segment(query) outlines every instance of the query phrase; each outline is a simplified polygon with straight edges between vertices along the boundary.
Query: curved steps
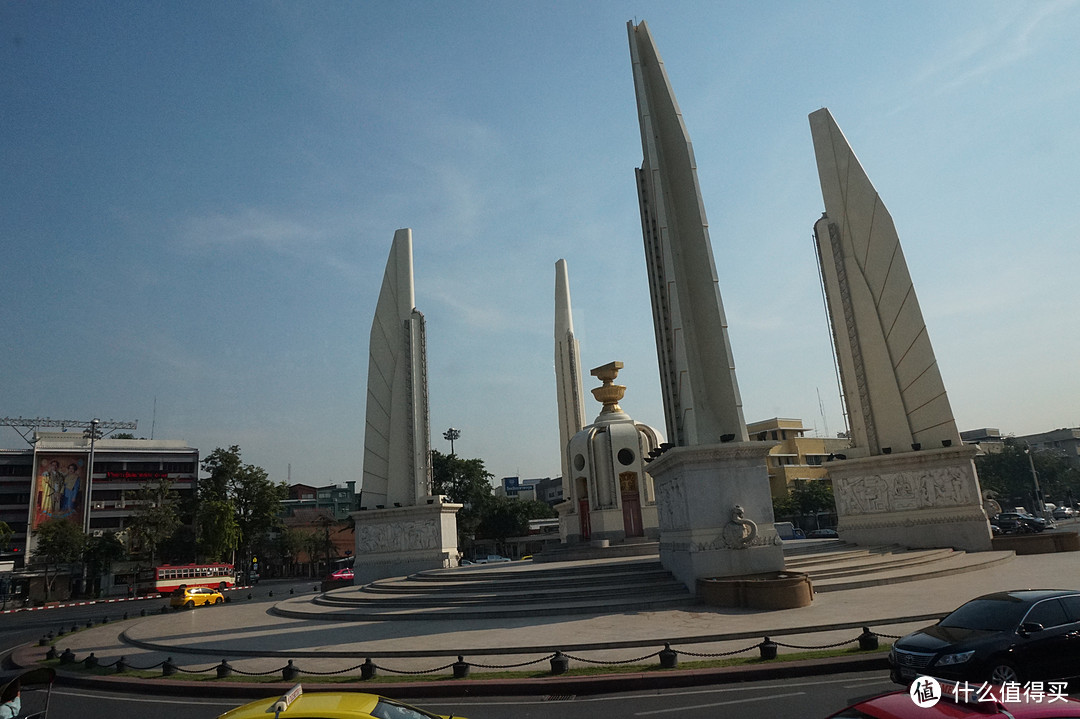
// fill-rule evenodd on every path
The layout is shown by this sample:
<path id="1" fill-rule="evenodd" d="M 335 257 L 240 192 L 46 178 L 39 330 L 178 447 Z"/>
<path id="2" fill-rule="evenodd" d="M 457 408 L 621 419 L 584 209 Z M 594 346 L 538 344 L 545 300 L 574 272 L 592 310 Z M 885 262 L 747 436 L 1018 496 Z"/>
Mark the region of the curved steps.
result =
<path id="1" fill-rule="evenodd" d="M 316 597 L 288 599 L 274 606 L 271 612 L 280 616 L 340 621 L 519 619 L 541 616 L 624 613 L 694 606 L 696 599 L 654 557 L 624 557 L 583 561 L 536 564 L 524 562 L 423 571 L 409 576 L 379 580 L 366 585 L 332 590 Z M 989 568 L 1013 558 L 1013 552 L 968 553 L 951 549 L 914 550 L 896 546 L 862 547 L 847 544 L 841 540 L 809 540 L 784 543 L 786 570 L 807 573 L 816 592 L 827 592 L 926 579 Z"/>

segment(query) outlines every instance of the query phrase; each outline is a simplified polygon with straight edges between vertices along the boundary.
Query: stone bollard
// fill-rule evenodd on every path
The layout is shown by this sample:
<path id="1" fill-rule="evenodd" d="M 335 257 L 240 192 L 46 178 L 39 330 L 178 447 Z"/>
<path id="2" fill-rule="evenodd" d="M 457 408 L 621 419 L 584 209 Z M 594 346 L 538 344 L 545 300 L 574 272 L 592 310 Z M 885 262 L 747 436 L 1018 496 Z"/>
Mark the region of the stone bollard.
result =
<path id="1" fill-rule="evenodd" d="M 295 681 L 299 675 L 299 670 L 295 667 L 292 659 L 289 659 L 287 665 L 282 670 L 282 676 L 284 681 Z"/>
<path id="2" fill-rule="evenodd" d="M 763 642 L 759 644 L 760 658 L 764 660 L 772 660 L 777 658 L 777 644 L 768 637 L 766 635 Z"/>
<path id="3" fill-rule="evenodd" d="M 668 669 L 676 668 L 678 663 L 678 653 L 671 649 L 669 643 L 665 643 L 664 649 L 660 651 L 659 656 L 660 664 L 661 668 Z"/>
<path id="4" fill-rule="evenodd" d="M 126 660 L 124 656 L 120 656 L 117 660 L 114 665 L 116 673 L 122 673 L 126 671 L 127 667 Z"/>
<path id="5" fill-rule="evenodd" d="M 274 595 L 273 591 L 271 589 L 268 593 L 269 598 L 270 597 L 273 597 Z"/>
<path id="6" fill-rule="evenodd" d="M 45 655 L 45 660 L 52 660 L 56 659 L 57 655 L 57 651 L 55 646 L 51 646 Z"/>
<path id="7" fill-rule="evenodd" d="M 60 656 L 59 660 L 60 664 L 70 664 L 75 662 L 75 655 L 70 648 L 66 648 Z"/>
<path id="8" fill-rule="evenodd" d="M 89 669 L 96 668 L 99 664 L 98 660 L 92 651 L 89 656 L 84 660 L 84 668 Z"/>
<path id="9" fill-rule="evenodd" d="M 160 609 L 159 613 L 161 614 L 165 614 L 167 613 L 169 609 L 169 605 L 163 605 Z"/>
<path id="10" fill-rule="evenodd" d="M 129 613 L 126 611 L 124 611 L 123 616 L 123 620 L 127 620 L 129 617 Z"/>
<path id="11" fill-rule="evenodd" d="M 140 616 L 144 617 L 147 615 L 147 611 L 146 608 L 142 608 L 140 611 Z"/>
<path id="12" fill-rule="evenodd" d="M 318 592 L 319 590 L 319 586 L 317 585 L 313 587 L 313 591 Z"/>
<path id="13" fill-rule="evenodd" d="M 166 677 L 171 676 L 176 674 L 178 670 L 177 666 L 173 662 L 172 657 L 167 657 L 162 664 L 162 675 Z"/>
<path id="14" fill-rule="evenodd" d="M 39 639 L 38 646 L 43 647 L 48 645 L 49 643 L 49 639 L 47 636 L 43 636 Z"/>
<path id="15" fill-rule="evenodd" d="M 100 623 L 103 624 L 108 624 L 110 621 L 107 615 L 104 617 L 103 617 Z"/>
<path id="16" fill-rule="evenodd" d="M 65 635 L 66 631 L 64 627 L 59 627 L 56 632 L 56 636 L 60 637 Z"/>
<path id="17" fill-rule="evenodd" d="M 291 596 L 295 594 L 295 592 L 294 588 L 290 588 L 289 592 Z"/>
<path id="18" fill-rule="evenodd" d="M 470 669 L 470 665 L 464 661 L 463 656 L 459 654 L 457 662 L 452 665 L 453 671 L 453 677 L 456 679 L 465 679 L 469 677 Z"/>
<path id="19" fill-rule="evenodd" d="M 72 625 L 70 632 L 70 633 L 74 633 L 78 631 L 79 631 L 79 629 L 78 625 Z"/>
<path id="20" fill-rule="evenodd" d="M 368 680 L 376 676 L 377 668 L 369 656 L 361 666 L 361 680 Z"/>
<path id="21" fill-rule="evenodd" d="M 863 627 L 862 634 L 858 637 L 859 647 L 861 651 L 872 651 L 878 649 L 878 637 L 867 627 Z"/>
<path id="22" fill-rule="evenodd" d="M 247 595 L 247 599 L 252 599 L 252 594 L 249 592 Z"/>
<path id="23" fill-rule="evenodd" d="M 220 665 L 217 666 L 217 678 L 222 679 L 233 675 L 233 670 L 231 666 L 223 659 Z"/>
<path id="24" fill-rule="evenodd" d="M 565 673 L 568 669 L 568 658 L 559 651 L 557 651 L 550 661 L 550 673 L 553 675 L 560 675 Z"/>
<path id="25" fill-rule="evenodd" d="M 85 624 L 86 628 L 91 628 L 94 626 L 94 622 L 92 619 L 88 619 Z"/>

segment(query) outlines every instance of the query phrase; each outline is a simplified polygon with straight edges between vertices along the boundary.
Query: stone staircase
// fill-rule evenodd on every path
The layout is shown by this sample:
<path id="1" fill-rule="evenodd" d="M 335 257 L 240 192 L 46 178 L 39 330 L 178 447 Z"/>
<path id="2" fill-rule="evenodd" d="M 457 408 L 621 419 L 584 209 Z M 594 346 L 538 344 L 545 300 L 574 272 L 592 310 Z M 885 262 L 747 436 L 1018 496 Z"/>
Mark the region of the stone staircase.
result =
<path id="1" fill-rule="evenodd" d="M 546 563 L 519 562 L 423 571 L 406 577 L 378 580 L 367 585 L 331 590 L 312 599 L 299 598 L 282 601 L 272 609 L 273 614 L 295 618 L 343 621 L 508 619 L 541 616 L 613 614 L 694 606 L 695 597 L 662 566 L 655 555 L 638 557 L 618 557 Z M 896 546 L 860 547 L 836 539 L 791 541 L 784 544 L 786 570 L 809 574 L 815 592 L 820 593 L 919 580 L 990 568 L 1014 558 L 1013 552 L 990 551 L 971 554 L 951 549 L 914 550 Z"/>
<path id="2" fill-rule="evenodd" d="M 910 549 L 899 546 L 883 546 L 865 547 L 847 544 L 841 540 L 825 540 L 818 542 L 793 542 L 790 547 L 785 543 L 785 567 L 790 571 L 808 573 L 816 593 L 846 590 L 940 577 L 991 568 L 1013 559 L 1016 554 L 1006 551 L 993 551 L 970 553 L 949 548 L 937 549 Z"/>

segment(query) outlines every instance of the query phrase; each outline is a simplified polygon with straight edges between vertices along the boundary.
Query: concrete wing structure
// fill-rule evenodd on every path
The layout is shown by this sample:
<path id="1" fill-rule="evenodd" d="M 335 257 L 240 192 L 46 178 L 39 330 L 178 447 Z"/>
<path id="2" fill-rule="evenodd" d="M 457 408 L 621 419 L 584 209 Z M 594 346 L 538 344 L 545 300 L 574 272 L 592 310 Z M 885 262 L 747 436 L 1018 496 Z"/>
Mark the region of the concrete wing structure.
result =
<path id="1" fill-rule="evenodd" d="M 991 549 L 991 537 L 974 462 L 975 448 L 960 445 L 960 438 L 892 218 L 827 108 L 809 115 L 826 213 L 815 223 L 815 235 L 853 442 L 848 458 L 830 465 L 841 536 L 857 544 L 899 544 L 911 547 L 950 547 L 976 551 Z"/>
<path id="2" fill-rule="evenodd" d="M 570 496 L 568 484 L 571 476 L 568 463 L 567 446 L 570 440 L 585 424 L 584 398 L 580 369 L 580 349 L 574 334 L 567 266 L 566 261 L 561 258 L 556 264 L 555 293 L 555 319 L 554 330 L 558 417 L 559 421 L 560 454 L 562 458 L 562 474 L 565 498 Z"/>
<path id="3" fill-rule="evenodd" d="M 400 229 L 395 234 L 387 264 L 370 334 L 362 494 L 362 504 L 367 507 L 402 505 L 409 506 L 431 494 L 428 405 L 424 316 L 415 309 L 411 229 Z"/>
<path id="4" fill-rule="evenodd" d="M 704 208 L 698 184 L 693 149 L 665 69 L 646 23 L 627 23 L 643 150 L 642 166 L 637 172 L 638 188 L 668 439 L 678 447 L 718 443 L 724 437 L 746 442 L 747 435 Z"/>
<path id="5" fill-rule="evenodd" d="M 694 593 L 700 581 L 711 578 L 774 573 L 784 569 L 782 544 L 774 529 L 766 457 L 774 443 L 748 441 L 705 212 L 698 182 L 693 148 L 663 64 L 646 24 L 627 24 L 643 152 L 642 164 L 636 174 L 668 438 L 673 446 L 648 465 L 656 490 L 661 562 Z"/>
<path id="6" fill-rule="evenodd" d="M 814 226 L 854 445 L 872 454 L 912 451 L 912 446 L 941 447 L 943 442 L 960 445 L 960 438 L 897 233 L 889 213 L 829 111 L 823 108 L 809 115 L 826 214 Z"/>

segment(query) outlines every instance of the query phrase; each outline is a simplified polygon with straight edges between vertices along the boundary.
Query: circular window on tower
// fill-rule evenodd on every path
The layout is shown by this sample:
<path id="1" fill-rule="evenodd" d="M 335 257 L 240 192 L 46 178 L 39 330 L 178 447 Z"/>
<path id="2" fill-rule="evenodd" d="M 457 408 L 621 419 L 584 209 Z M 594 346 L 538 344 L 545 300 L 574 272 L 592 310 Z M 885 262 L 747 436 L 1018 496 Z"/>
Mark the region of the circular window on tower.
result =
<path id="1" fill-rule="evenodd" d="M 574 458 L 574 466 L 576 470 L 581 471 L 585 466 L 585 457 L 581 454 L 577 454 Z"/>
<path id="2" fill-rule="evenodd" d="M 632 450 L 624 448 L 619 451 L 617 455 L 617 459 L 622 465 L 627 466 L 631 465 L 635 460 L 635 454 Z"/>

